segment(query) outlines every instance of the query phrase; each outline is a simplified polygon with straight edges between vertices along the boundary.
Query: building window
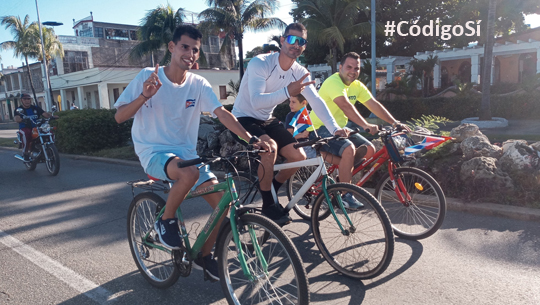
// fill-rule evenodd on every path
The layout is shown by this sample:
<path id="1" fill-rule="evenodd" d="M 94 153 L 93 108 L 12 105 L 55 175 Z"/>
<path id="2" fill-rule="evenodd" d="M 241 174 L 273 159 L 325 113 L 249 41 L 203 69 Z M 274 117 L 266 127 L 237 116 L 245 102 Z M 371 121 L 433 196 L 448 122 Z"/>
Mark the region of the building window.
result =
<path id="1" fill-rule="evenodd" d="M 94 27 L 94 37 L 99 38 L 103 38 L 104 36 L 103 32 L 103 28 L 101 27 Z"/>
<path id="2" fill-rule="evenodd" d="M 88 53 L 81 51 L 65 51 L 64 60 L 63 58 L 64 68 L 64 73 L 70 73 L 85 70 L 89 68 L 88 61 Z"/>
<path id="3" fill-rule="evenodd" d="M 105 30 L 106 34 L 106 39 L 123 40 L 129 40 L 129 30 L 125 30 L 117 29 L 106 28 Z"/>
<path id="4" fill-rule="evenodd" d="M 119 88 L 115 88 L 113 89 L 113 93 L 114 101 L 116 102 L 118 99 L 120 95 L 119 92 Z"/>
<path id="5" fill-rule="evenodd" d="M 220 95 L 220 99 L 227 99 L 227 93 L 226 86 L 219 86 Z"/>
<path id="6" fill-rule="evenodd" d="M 130 40 L 138 40 L 137 35 L 137 31 L 130 30 Z"/>

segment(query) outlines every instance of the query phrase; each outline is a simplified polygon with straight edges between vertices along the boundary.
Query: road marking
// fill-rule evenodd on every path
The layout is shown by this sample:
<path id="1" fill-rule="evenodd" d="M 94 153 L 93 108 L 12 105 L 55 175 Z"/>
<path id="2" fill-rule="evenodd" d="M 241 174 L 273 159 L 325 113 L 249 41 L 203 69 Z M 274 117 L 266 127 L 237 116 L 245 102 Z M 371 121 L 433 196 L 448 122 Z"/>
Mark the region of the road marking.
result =
<path id="1" fill-rule="evenodd" d="M 12 250 L 16 252 L 44 270 L 62 281 L 79 292 L 85 295 L 100 304 L 107 304 L 114 300 L 112 293 L 89 280 L 72 270 L 66 267 L 42 253 L 31 247 L 23 243 L 17 239 L 0 230 L 0 242 Z"/>

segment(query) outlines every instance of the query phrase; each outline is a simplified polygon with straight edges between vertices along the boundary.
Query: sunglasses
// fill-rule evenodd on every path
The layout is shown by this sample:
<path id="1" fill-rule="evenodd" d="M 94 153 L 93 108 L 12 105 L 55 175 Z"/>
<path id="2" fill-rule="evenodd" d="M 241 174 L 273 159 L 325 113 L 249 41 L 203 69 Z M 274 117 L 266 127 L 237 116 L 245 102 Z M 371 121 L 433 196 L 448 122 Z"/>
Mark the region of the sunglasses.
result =
<path id="1" fill-rule="evenodd" d="M 307 44 L 307 40 L 301 37 L 296 36 L 292 35 L 288 35 L 285 39 L 285 41 L 289 44 L 294 45 L 297 41 L 299 46 L 303 46 Z"/>

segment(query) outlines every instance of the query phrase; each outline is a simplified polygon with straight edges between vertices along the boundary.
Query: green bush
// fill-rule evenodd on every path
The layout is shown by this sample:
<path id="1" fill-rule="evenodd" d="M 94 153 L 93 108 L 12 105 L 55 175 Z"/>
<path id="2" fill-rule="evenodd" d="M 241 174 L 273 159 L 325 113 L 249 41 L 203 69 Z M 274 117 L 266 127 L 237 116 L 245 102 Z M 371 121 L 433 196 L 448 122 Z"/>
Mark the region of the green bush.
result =
<path id="1" fill-rule="evenodd" d="M 114 118 L 117 109 L 84 109 L 59 112 L 60 119 L 52 122 L 57 126 L 56 133 L 56 141 L 58 148 L 61 152 L 79 154 L 84 154 L 110 148 L 125 146 L 131 138 L 131 133 L 132 119 L 118 125 Z"/>

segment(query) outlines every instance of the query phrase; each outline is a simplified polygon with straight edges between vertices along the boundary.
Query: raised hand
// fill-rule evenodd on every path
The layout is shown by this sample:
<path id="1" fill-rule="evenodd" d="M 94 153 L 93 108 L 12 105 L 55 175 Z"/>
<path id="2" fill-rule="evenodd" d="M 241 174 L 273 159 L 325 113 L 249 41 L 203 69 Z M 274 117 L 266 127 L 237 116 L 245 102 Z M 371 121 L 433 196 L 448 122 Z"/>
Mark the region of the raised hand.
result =
<path id="1" fill-rule="evenodd" d="M 159 64 L 157 64 L 156 63 L 155 70 L 150 76 L 143 84 L 143 90 L 142 95 L 143 93 L 144 97 L 149 98 L 156 94 L 159 89 L 162 85 L 161 81 L 160 81 L 158 76 Z"/>
<path id="2" fill-rule="evenodd" d="M 310 74 L 311 73 L 306 73 L 303 77 L 298 80 L 299 81 L 292 82 L 287 86 L 287 90 L 288 90 L 290 96 L 295 96 L 299 94 L 303 91 L 305 87 L 310 85 L 315 84 L 315 81 L 312 81 L 304 83 L 303 82 Z"/>

